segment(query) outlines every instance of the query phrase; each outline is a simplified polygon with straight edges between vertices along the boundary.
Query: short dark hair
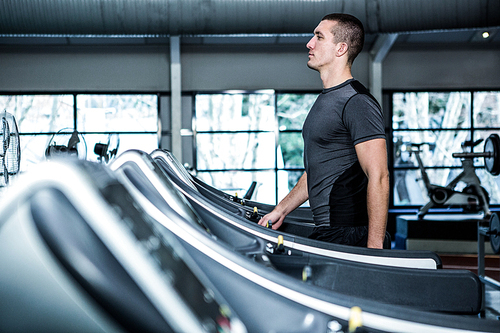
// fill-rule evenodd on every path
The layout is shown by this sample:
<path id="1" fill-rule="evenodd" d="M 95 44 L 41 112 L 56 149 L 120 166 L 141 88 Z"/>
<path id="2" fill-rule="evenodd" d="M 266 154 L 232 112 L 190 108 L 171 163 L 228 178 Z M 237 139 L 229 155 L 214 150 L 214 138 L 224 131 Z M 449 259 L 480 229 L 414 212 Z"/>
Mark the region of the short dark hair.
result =
<path id="1" fill-rule="evenodd" d="M 340 13 L 327 14 L 321 19 L 324 20 L 336 21 L 338 24 L 331 31 L 334 36 L 335 43 L 344 42 L 348 44 L 348 64 L 352 65 L 353 61 L 362 50 L 364 43 L 364 30 L 362 22 L 352 15 Z"/>

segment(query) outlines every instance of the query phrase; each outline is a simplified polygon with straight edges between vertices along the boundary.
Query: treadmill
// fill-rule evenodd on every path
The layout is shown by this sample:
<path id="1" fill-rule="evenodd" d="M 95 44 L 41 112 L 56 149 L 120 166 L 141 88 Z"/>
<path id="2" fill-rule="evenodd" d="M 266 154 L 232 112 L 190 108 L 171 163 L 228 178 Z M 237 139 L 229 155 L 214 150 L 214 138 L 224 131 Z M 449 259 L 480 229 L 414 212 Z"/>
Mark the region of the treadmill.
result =
<path id="1" fill-rule="evenodd" d="M 235 248 L 219 240 L 187 205 L 184 197 L 179 195 L 174 186 L 162 184 L 154 175 L 158 175 L 158 169 L 146 153 L 130 151 L 119 156 L 110 166 L 144 210 L 167 230 L 175 235 L 189 254 L 209 277 L 236 311 L 249 331 L 331 332 L 334 326 L 338 331 L 345 330 L 361 308 L 363 332 L 438 332 L 495 331 L 500 327 L 498 322 L 479 318 L 475 315 L 465 315 L 460 310 L 456 316 L 445 310 L 422 311 L 419 305 L 396 305 L 347 294 L 318 285 L 318 279 L 331 277 L 332 271 L 325 275 L 315 269 L 322 267 L 333 267 L 332 262 L 323 258 L 316 264 L 310 260 L 311 275 L 304 274 L 307 270 L 301 269 L 302 279 L 292 276 L 297 272 L 287 272 L 281 268 L 288 266 L 294 271 L 293 264 L 303 264 L 290 254 L 259 253 L 257 246 L 245 253 L 243 248 Z M 405 279 L 411 280 L 411 284 L 419 292 L 414 294 L 421 298 L 427 298 L 425 287 L 418 281 L 426 278 L 419 274 L 423 272 L 439 275 L 447 270 L 434 270 L 408 269 L 375 265 L 357 264 L 357 268 L 346 269 L 351 275 L 343 275 L 341 280 L 347 280 L 346 286 L 365 274 L 373 276 L 376 269 L 386 270 L 386 277 L 397 271 L 407 271 Z M 439 287 L 450 292 L 456 289 L 453 278 L 443 275 Z M 394 293 L 401 292 L 396 285 L 391 284 Z M 338 272 L 344 270 L 343 263 L 338 264 Z M 355 275 L 356 270 L 361 274 Z"/>
<path id="2" fill-rule="evenodd" d="M 100 164 L 68 159 L 58 161 L 44 162 L 29 172 L 19 176 L 2 194 L 0 202 L 0 331 L 7 332 L 248 332 L 235 312 L 203 272 L 187 254 L 175 237 L 157 229 L 158 224 L 142 210 L 108 168 Z"/>
<path id="3" fill-rule="evenodd" d="M 372 249 L 342 245 L 315 240 L 289 232 L 299 229 L 310 228 L 312 231 L 313 223 L 294 221 L 290 222 L 286 220 L 280 229 L 274 230 L 260 226 L 251 217 L 251 211 L 243 205 L 223 204 L 203 195 L 195 185 L 190 174 L 186 170 L 170 152 L 158 149 L 153 151 L 150 155 L 161 169 L 165 172 L 177 188 L 188 200 L 199 215 L 209 220 L 213 220 L 213 216 L 218 216 L 216 220 L 231 229 L 241 229 L 278 247 L 279 239 L 283 239 L 283 245 L 288 249 L 294 249 L 303 252 L 358 262 L 371 263 L 382 265 L 426 269 L 438 269 L 442 268 L 441 258 L 434 252 L 428 251 L 389 250 Z M 224 226 L 211 225 L 213 231 Z M 304 224 L 309 225 L 304 228 Z"/>
<path id="4" fill-rule="evenodd" d="M 233 232 L 229 238 L 223 233 L 212 233 L 205 220 L 200 219 L 190 205 L 176 190 L 148 154 L 138 151 L 127 151 L 114 160 L 110 167 L 118 173 L 131 193 L 155 213 L 166 215 L 169 220 L 178 223 L 174 226 L 171 221 L 163 224 L 167 229 L 180 228 L 188 229 L 191 236 L 197 233 L 208 238 L 219 240 L 229 247 L 225 252 L 234 251 L 255 262 L 262 263 L 266 266 L 302 281 L 306 281 L 313 285 L 351 296 L 356 296 L 392 304 L 412 306 L 431 311 L 438 311 L 473 314 L 479 312 L 481 305 L 482 285 L 476 275 L 469 271 L 445 270 L 419 270 L 411 268 L 400 268 L 358 263 L 278 248 L 274 249 L 264 244 L 263 240 L 239 230 L 240 236 Z M 170 217 L 176 212 L 182 219 L 174 220 Z"/>

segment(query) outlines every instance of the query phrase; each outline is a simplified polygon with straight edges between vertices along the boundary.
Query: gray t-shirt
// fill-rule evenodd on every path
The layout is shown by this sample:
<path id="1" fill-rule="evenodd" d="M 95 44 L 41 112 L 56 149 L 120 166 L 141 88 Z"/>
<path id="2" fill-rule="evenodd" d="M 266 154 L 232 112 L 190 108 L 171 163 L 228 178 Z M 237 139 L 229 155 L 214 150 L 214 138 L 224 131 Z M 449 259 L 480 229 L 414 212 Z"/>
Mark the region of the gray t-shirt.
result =
<path id="1" fill-rule="evenodd" d="M 324 90 L 318 97 L 311 109 L 303 125 L 304 153 L 304 164 L 307 176 L 309 200 L 316 225 L 321 226 L 355 226 L 368 224 L 366 201 L 367 179 L 359 164 L 354 146 L 359 143 L 378 138 L 385 138 L 383 115 L 378 103 L 362 84 L 358 81 L 351 79 L 337 86 Z"/>

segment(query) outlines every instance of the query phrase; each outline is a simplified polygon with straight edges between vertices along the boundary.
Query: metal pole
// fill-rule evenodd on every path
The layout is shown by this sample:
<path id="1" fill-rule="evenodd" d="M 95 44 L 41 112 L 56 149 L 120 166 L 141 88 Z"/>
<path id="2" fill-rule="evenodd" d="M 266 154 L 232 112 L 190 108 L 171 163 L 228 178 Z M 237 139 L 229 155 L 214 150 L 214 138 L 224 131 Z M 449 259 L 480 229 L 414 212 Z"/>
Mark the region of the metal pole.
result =
<path id="1" fill-rule="evenodd" d="M 378 36 L 370 52 L 369 75 L 370 80 L 369 87 L 371 94 L 376 98 L 378 102 L 382 105 L 382 63 L 398 36 L 395 32 L 394 34 L 383 34 Z"/>
<path id="2" fill-rule="evenodd" d="M 181 74 L 180 51 L 180 36 L 170 36 L 170 65 L 171 111 L 171 152 L 179 161 L 183 162 L 181 136 L 182 116 L 181 93 Z"/>

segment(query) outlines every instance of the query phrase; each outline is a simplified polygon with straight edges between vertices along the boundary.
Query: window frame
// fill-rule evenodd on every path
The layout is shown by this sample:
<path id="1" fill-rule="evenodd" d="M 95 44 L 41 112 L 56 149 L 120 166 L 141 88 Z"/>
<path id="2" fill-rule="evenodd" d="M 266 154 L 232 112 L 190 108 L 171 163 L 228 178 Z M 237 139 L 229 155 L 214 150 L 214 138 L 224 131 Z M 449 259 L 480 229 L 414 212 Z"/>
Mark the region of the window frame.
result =
<path id="1" fill-rule="evenodd" d="M 65 95 L 72 96 L 73 102 L 72 125 L 73 127 L 69 130 L 77 130 L 80 135 L 104 135 L 115 134 L 134 135 L 155 134 L 157 137 L 158 147 L 160 147 L 161 137 L 161 126 L 157 126 L 157 131 L 121 131 L 117 130 L 113 131 L 80 131 L 78 128 L 78 110 L 77 95 L 84 95 L 153 95 L 157 97 L 157 111 L 156 109 L 157 124 L 160 120 L 160 103 L 161 97 L 170 96 L 169 93 L 150 92 L 142 91 L 125 92 L 117 91 L 47 91 L 0 91 L 0 96 L 61 96 Z M 37 132 L 23 132 L 19 127 L 19 136 L 47 136 L 49 138 L 58 133 L 61 129 L 57 131 Z M 21 150 L 21 162 L 22 164 L 23 154 Z M 89 147 L 86 148 L 89 152 Z M 88 154 L 86 159 L 89 159 Z"/>
<path id="2" fill-rule="evenodd" d="M 234 90 L 229 91 L 198 91 L 192 92 L 192 119 L 193 141 L 193 167 L 196 173 L 225 172 L 223 171 L 240 172 L 265 172 L 269 171 L 274 173 L 275 198 L 275 202 L 270 204 L 277 204 L 280 198 L 278 189 L 279 175 L 279 171 L 294 172 L 304 172 L 304 167 L 278 167 L 278 155 L 279 137 L 281 133 L 302 133 L 302 129 L 289 129 L 281 130 L 278 117 L 278 96 L 285 94 L 304 95 L 309 94 L 318 96 L 322 90 L 313 91 L 295 90 L 273 90 L 274 108 L 274 128 L 271 130 L 246 130 L 230 131 L 226 130 L 198 131 L 196 128 L 196 95 L 203 95 L 238 94 L 248 94 L 269 93 L 270 90 Z M 199 169 L 197 158 L 198 153 L 197 134 L 221 134 L 228 133 L 234 134 L 239 133 L 274 133 L 274 166 L 267 168 L 238 168 L 216 169 Z M 310 112 L 307 109 L 306 113 Z"/>
<path id="3" fill-rule="evenodd" d="M 415 211 L 422 207 L 421 205 L 396 205 L 394 196 L 395 178 L 395 172 L 402 170 L 416 170 L 417 173 L 420 174 L 418 166 L 396 166 L 394 158 L 395 154 L 394 134 L 398 132 L 404 132 L 445 131 L 467 131 L 470 138 L 474 139 L 475 132 L 486 131 L 496 131 L 500 133 L 500 125 L 493 127 L 476 127 L 474 123 L 474 101 L 475 93 L 486 92 L 493 92 L 500 93 L 499 89 L 455 89 L 392 89 L 383 91 L 384 101 L 384 105 L 387 111 L 385 113 L 388 117 L 386 133 L 388 133 L 388 160 L 390 175 L 390 211 Z M 457 92 L 470 94 L 470 102 L 469 111 L 470 123 L 469 127 L 441 128 L 412 128 L 394 129 L 393 123 L 394 109 L 393 98 L 395 93 L 446 93 Z M 441 169 L 458 170 L 462 169 L 461 165 L 453 166 L 430 166 L 426 165 L 425 158 L 421 158 L 426 169 Z M 483 164 L 479 165 L 475 164 L 476 170 L 483 170 L 486 172 Z M 454 209 L 445 209 L 449 212 L 458 212 L 463 211 L 459 208 Z M 500 204 L 490 204 L 490 209 L 500 207 Z M 440 209 L 435 210 L 440 212 Z M 477 149 L 475 152 L 479 152 Z"/>

